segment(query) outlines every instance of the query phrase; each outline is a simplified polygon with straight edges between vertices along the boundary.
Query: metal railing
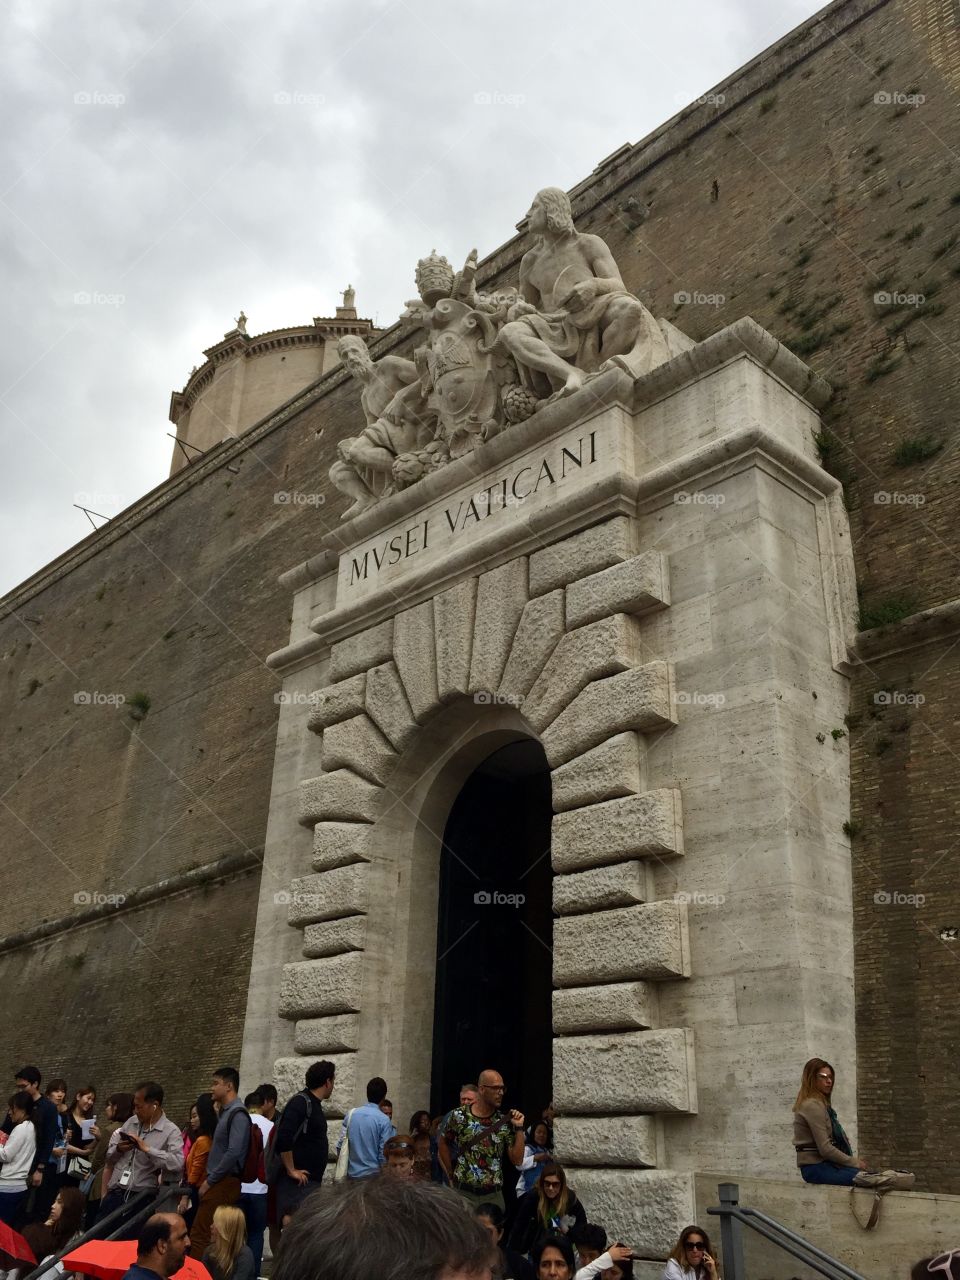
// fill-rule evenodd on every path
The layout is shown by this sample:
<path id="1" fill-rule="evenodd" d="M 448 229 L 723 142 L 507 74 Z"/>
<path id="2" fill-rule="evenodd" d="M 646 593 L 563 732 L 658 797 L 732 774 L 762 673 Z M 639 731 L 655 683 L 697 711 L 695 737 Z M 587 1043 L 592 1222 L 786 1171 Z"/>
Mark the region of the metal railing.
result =
<path id="1" fill-rule="evenodd" d="M 722 1183 L 718 1185 L 719 1207 L 706 1209 L 708 1214 L 720 1217 L 724 1280 L 748 1280 L 744 1259 L 744 1226 L 748 1227 L 771 1242 L 775 1246 L 830 1280 L 867 1280 L 863 1276 L 774 1219 L 755 1209 L 739 1205 L 739 1184 Z"/>
<path id="2" fill-rule="evenodd" d="M 99 1219 L 81 1235 L 74 1237 L 55 1254 L 47 1256 L 28 1272 L 22 1273 L 17 1280 L 36 1280 L 50 1270 L 62 1257 L 91 1240 L 108 1240 L 134 1238 L 138 1235 L 140 1226 L 154 1213 L 168 1212 L 175 1208 L 183 1192 L 190 1189 L 174 1184 L 163 1184 L 156 1192 L 146 1191 L 135 1194 L 104 1218 Z"/>

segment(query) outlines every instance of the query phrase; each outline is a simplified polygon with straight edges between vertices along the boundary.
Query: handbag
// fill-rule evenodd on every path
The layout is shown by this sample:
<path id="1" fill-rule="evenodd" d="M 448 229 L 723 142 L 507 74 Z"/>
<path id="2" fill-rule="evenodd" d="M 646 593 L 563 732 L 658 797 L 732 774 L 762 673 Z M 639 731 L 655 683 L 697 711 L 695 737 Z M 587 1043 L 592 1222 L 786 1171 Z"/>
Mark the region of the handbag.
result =
<path id="1" fill-rule="evenodd" d="M 915 1175 L 907 1171 L 888 1169 L 873 1173 L 862 1171 L 857 1174 L 850 1190 L 850 1206 L 852 1214 L 860 1227 L 864 1230 L 873 1230 L 880 1221 L 883 1195 L 891 1191 L 898 1190 L 903 1191 L 912 1189 L 915 1182 Z M 856 1207 L 856 1188 L 873 1189 L 874 1197 L 870 1212 L 866 1220 L 861 1219 Z"/>
<path id="2" fill-rule="evenodd" d="M 84 1157 L 78 1155 L 74 1155 L 69 1158 L 66 1171 L 69 1176 L 78 1178 L 82 1181 L 86 1179 L 90 1174 L 92 1169 L 92 1161 Z"/>
<path id="3" fill-rule="evenodd" d="M 349 1126 L 354 1108 L 346 1114 L 345 1131 L 338 1155 L 334 1175 L 334 1182 L 340 1182 L 346 1180 L 348 1174 L 349 1158 Z"/>

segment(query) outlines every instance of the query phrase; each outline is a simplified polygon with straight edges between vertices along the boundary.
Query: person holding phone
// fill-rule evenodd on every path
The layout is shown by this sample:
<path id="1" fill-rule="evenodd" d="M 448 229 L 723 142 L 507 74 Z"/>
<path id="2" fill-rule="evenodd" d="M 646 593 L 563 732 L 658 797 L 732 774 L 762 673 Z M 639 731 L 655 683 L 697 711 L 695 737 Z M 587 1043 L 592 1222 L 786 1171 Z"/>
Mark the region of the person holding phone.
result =
<path id="1" fill-rule="evenodd" d="M 163 1086 L 148 1080 L 137 1086 L 134 1095 L 134 1115 L 113 1133 L 109 1143 L 105 1165 L 108 1189 L 101 1203 L 100 1220 L 121 1206 L 131 1196 L 144 1191 L 156 1191 L 162 1178 L 179 1180 L 183 1171 L 182 1137 L 179 1129 L 165 1114 L 162 1106 L 164 1095 Z"/>
<path id="2" fill-rule="evenodd" d="M 662 1276 L 662 1280 L 717 1280 L 718 1272 L 709 1238 L 706 1232 L 695 1225 L 689 1225 L 682 1231 L 677 1243 L 668 1258 Z"/>

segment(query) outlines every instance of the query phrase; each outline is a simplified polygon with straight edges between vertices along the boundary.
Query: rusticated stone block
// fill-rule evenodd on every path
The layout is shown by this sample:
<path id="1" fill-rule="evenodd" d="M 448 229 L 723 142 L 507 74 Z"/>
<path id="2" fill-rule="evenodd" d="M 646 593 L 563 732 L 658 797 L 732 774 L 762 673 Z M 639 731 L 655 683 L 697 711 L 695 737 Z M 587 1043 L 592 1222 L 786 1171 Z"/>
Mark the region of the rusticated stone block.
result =
<path id="1" fill-rule="evenodd" d="M 689 1173 L 675 1173 L 655 1170 L 582 1168 L 577 1170 L 576 1185 L 578 1197 L 590 1207 L 591 1220 L 604 1222 L 609 1238 L 629 1241 L 635 1251 L 651 1258 L 666 1258 L 676 1243 L 682 1229 L 696 1220 L 694 1177 Z"/>
<path id="2" fill-rule="evenodd" d="M 661 552 L 649 551 L 571 584 L 566 591 L 566 625 L 569 630 L 614 613 L 642 614 L 666 607 L 669 603 L 668 566 L 666 557 Z"/>
<path id="3" fill-rule="evenodd" d="M 291 886 L 291 900 L 288 910 L 288 921 L 291 926 L 300 927 L 313 922 L 336 919 L 363 913 L 367 910 L 368 863 L 358 863 L 294 879 Z"/>
<path id="4" fill-rule="evenodd" d="M 321 763 L 324 772 L 332 772 L 341 768 L 349 769 L 368 781 L 381 786 L 385 783 L 397 758 L 396 753 L 385 737 L 364 713 L 334 724 L 325 729 L 323 735 Z"/>
<path id="5" fill-rule="evenodd" d="M 552 821 L 552 859 L 555 872 L 570 872 L 638 857 L 679 855 L 683 853 L 680 791 L 663 788 L 556 814 Z"/>
<path id="6" fill-rule="evenodd" d="M 362 861 L 369 861 L 368 843 L 374 827 L 369 823 L 349 822 L 317 822 L 314 829 L 314 851 L 312 863 L 315 870 L 321 871 Z"/>
<path id="7" fill-rule="evenodd" d="M 370 783 L 347 770 L 342 769 L 299 783 L 300 823 L 310 826 L 322 821 L 331 820 L 361 822 L 373 822 L 377 818 L 382 789 Z"/>
<path id="8" fill-rule="evenodd" d="M 394 619 L 388 619 L 376 625 L 332 645 L 330 655 L 330 674 L 332 681 L 341 681 L 355 674 L 366 670 L 387 660 L 392 656 L 394 639 Z"/>
<path id="9" fill-rule="evenodd" d="M 319 733 L 329 726 L 363 712 L 366 680 L 366 672 L 360 672 L 352 677 L 314 692 L 311 696 L 313 707 L 308 718 L 308 729 Z"/>
<path id="10" fill-rule="evenodd" d="M 676 723 L 673 699 L 673 673 L 671 663 L 656 661 L 588 684 L 543 732 L 542 741 L 551 767 L 555 768 L 605 741 L 612 736 L 628 730 L 650 732 Z"/>
<path id="11" fill-rule="evenodd" d="M 553 993 L 553 1030 L 557 1035 L 605 1031 L 649 1029 L 656 1026 L 656 994 L 653 985 L 640 981 L 593 986 L 555 989 Z"/>
<path id="12" fill-rule="evenodd" d="M 330 1098 L 322 1104 L 326 1115 L 332 1117 L 342 1117 L 346 1110 L 361 1101 L 357 1094 L 357 1055 L 353 1053 L 334 1054 L 322 1053 L 322 1058 L 333 1063 L 335 1069 L 334 1088 Z M 273 1081 L 277 1089 L 281 1107 L 294 1094 L 303 1088 L 307 1069 L 318 1057 L 317 1053 L 311 1055 L 278 1059 L 274 1065 Z M 331 1126 L 331 1146 L 335 1147 L 339 1135 L 338 1129 Z"/>
<path id="13" fill-rule="evenodd" d="M 360 1011 L 363 952 L 353 952 L 328 958 L 297 962 L 285 965 L 282 972 L 278 1011 L 280 1017 L 291 1020 L 333 1014 Z"/>
<path id="14" fill-rule="evenodd" d="M 395 665 L 391 662 L 371 669 L 367 672 L 365 706 L 366 712 L 397 752 L 402 752 L 415 737 L 418 727 Z"/>
<path id="15" fill-rule="evenodd" d="M 494 691 L 498 688 L 519 621 L 528 598 L 526 557 L 520 557 L 480 576 L 478 584 L 469 685 L 469 692 Z"/>
<path id="16" fill-rule="evenodd" d="M 553 878 L 553 911 L 560 915 L 583 913 L 638 904 L 647 900 L 645 866 L 637 860 L 626 862 L 607 865 L 568 875 L 558 875 Z"/>
<path id="17" fill-rule="evenodd" d="M 594 1115 L 608 1115 L 654 1112 L 695 1113 L 697 1109 L 696 1082 L 693 1067 L 693 1032 L 685 1028 L 611 1033 L 590 1036 L 562 1037 L 554 1039 L 554 1096 L 558 1111 Z M 584 1088 L 584 1081 L 590 1081 L 588 1090 Z"/>
<path id="18" fill-rule="evenodd" d="M 592 914 L 559 918 L 554 925 L 554 984 L 561 987 L 582 986 L 638 979 L 665 980 L 689 976 L 689 951 L 686 928 L 686 907 L 680 903 L 664 901 Z"/>
<path id="19" fill-rule="evenodd" d="M 525 700 L 523 708 L 525 718 L 540 732 L 592 681 L 617 674 L 640 665 L 642 652 L 639 622 L 625 614 L 616 614 L 567 633 L 559 641 Z"/>
<path id="20" fill-rule="evenodd" d="M 554 1128 L 555 1153 L 558 1160 L 565 1165 L 606 1166 L 652 1168 L 657 1166 L 656 1120 L 650 1115 L 619 1115 L 607 1117 L 562 1116 L 556 1118 Z"/>
<path id="21" fill-rule="evenodd" d="M 295 1029 L 295 1049 L 298 1054 L 321 1054 L 341 1052 L 352 1052 L 357 1050 L 359 1039 L 359 1016 L 355 1014 L 347 1014 L 299 1021 Z"/>
<path id="22" fill-rule="evenodd" d="M 641 739 L 633 731 L 618 734 L 556 769 L 551 774 L 553 811 L 558 812 L 638 793 L 641 789 L 641 764 L 644 748 Z"/>
<path id="23" fill-rule="evenodd" d="M 395 617 L 393 655 L 407 698 L 415 719 L 420 723 L 429 718 L 439 707 L 433 615 L 433 601 L 427 600 Z"/>
<path id="24" fill-rule="evenodd" d="M 303 954 L 309 958 L 315 958 L 362 950 L 365 943 L 366 915 L 355 915 L 345 918 L 308 924 L 304 931 Z"/>
<path id="25" fill-rule="evenodd" d="M 477 591 L 477 579 L 471 576 L 433 598 L 437 671 L 438 697 L 445 703 L 468 689 Z"/>
<path id="26" fill-rule="evenodd" d="M 637 550 L 634 522 L 627 516 L 618 516 L 583 531 L 532 554 L 529 559 L 529 589 L 531 597 L 541 596 L 547 592 L 631 558 Z"/>
<path id="27" fill-rule="evenodd" d="M 563 591 L 555 591 L 537 600 L 530 600 L 524 607 L 506 664 L 498 692 L 516 699 L 521 703 L 541 672 L 548 658 L 564 633 L 563 608 Z"/>

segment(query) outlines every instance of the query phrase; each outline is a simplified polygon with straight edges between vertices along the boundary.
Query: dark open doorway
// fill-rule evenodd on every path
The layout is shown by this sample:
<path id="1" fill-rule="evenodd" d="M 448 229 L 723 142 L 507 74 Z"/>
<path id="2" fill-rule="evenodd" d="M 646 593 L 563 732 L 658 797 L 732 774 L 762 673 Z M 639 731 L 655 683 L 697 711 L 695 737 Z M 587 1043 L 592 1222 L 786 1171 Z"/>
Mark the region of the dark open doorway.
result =
<path id="1" fill-rule="evenodd" d="M 474 1080 L 484 1066 L 500 1070 L 507 1085 L 504 1107 L 524 1111 L 529 1123 L 550 1100 L 552 1083 L 551 1001 L 552 979 L 552 877 L 550 855 L 551 790 L 548 764 L 540 744 L 525 738 L 493 752 L 467 779 L 451 810 L 445 827 L 440 873 L 431 1109 L 437 1115 L 456 1105 L 460 1084 Z"/>

